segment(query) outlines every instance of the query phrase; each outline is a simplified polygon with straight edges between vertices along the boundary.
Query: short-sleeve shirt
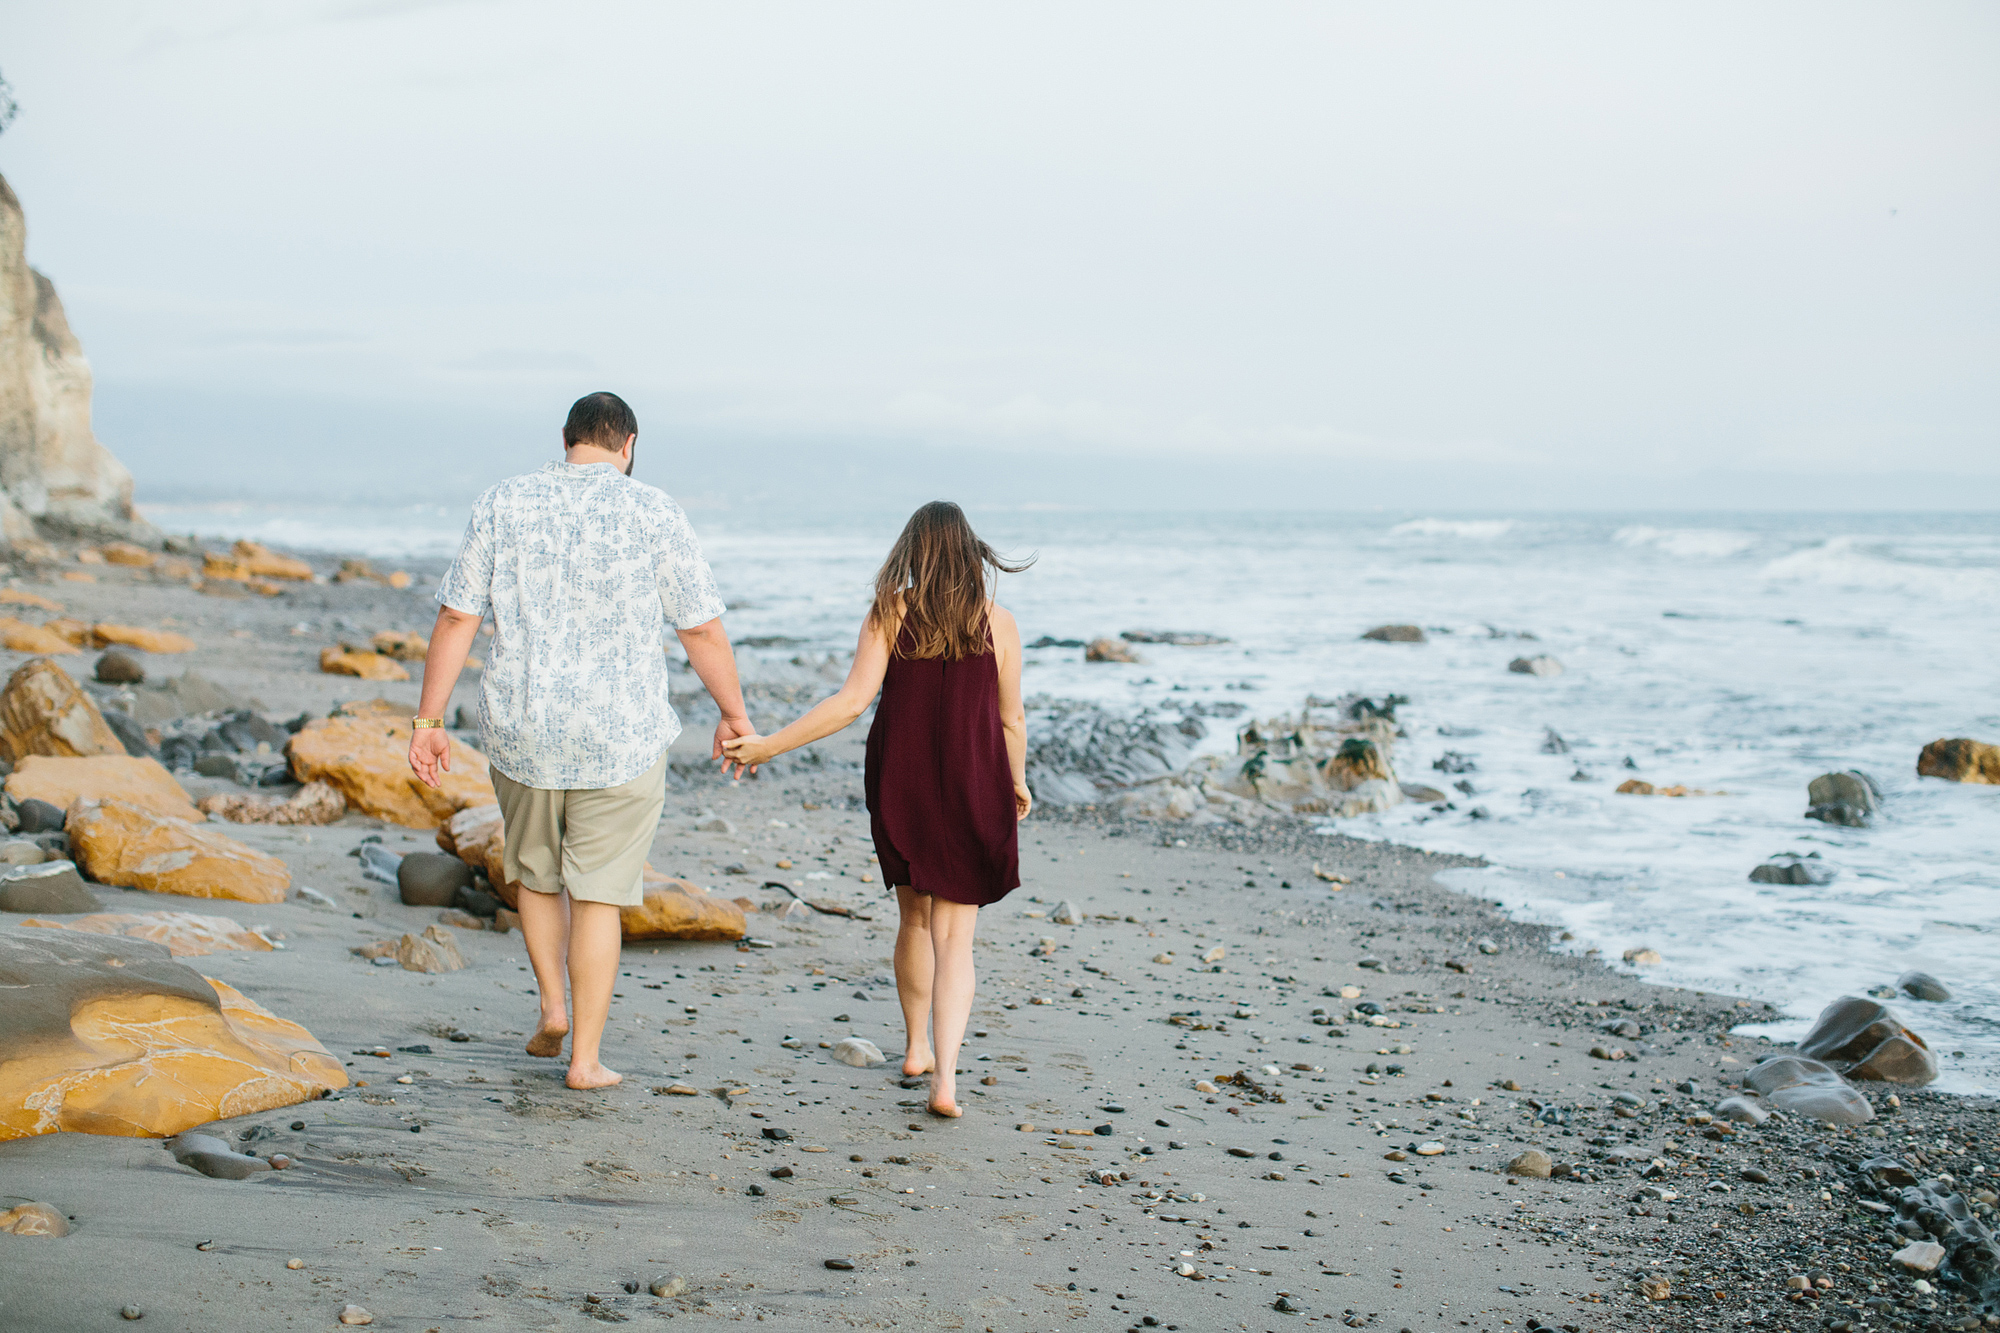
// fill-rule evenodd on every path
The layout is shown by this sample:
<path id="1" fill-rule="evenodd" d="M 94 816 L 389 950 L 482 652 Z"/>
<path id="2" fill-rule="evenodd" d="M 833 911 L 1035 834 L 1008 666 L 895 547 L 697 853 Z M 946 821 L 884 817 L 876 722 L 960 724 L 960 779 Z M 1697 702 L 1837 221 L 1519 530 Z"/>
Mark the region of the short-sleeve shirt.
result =
<path id="1" fill-rule="evenodd" d="M 686 515 L 667 493 L 623 475 L 613 464 L 550 462 L 537 471 L 501 481 L 478 498 L 457 557 L 435 596 L 439 603 L 468 614 L 491 615 L 494 625 L 480 692 L 480 737 L 491 762 L 518 784 L 553 790 L 601 789 L 629 782 L 653 767 L 681 729 L 670 701 L 665 640 L 670 629 L 688 629 L 719 617 L 726 608 Z"/>

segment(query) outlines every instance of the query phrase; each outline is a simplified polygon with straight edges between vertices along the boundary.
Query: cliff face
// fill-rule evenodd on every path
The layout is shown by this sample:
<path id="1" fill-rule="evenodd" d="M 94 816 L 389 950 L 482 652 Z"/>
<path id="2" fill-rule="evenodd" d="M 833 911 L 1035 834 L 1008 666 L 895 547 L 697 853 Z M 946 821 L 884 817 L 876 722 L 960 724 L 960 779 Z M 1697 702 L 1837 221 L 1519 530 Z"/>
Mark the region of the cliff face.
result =
<path id="1" fill-rule="evenodd" d="M 93 435 L 90 420 L 91 373 L 50 279 L 29 267 L 25 258 L 26 226 L 22 206 L 4 178 L 0 176 L 0 534 L 10 541 L 46 534 L 149 538 L 153 530 L 132 512 L 132 475 Z"/>

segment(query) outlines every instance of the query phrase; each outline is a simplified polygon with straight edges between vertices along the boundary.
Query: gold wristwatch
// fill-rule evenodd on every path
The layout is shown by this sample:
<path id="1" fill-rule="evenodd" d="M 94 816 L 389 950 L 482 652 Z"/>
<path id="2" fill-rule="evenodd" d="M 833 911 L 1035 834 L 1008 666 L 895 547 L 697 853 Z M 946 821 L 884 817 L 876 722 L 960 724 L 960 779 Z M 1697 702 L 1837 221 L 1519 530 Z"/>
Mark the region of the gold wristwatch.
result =
<path id="1" fill-rule="evenodd" d="M 443 718 L 435 718 L 413 717 L 411 721 L 413 729 L 434 728 L 441 728 L 445 726 Z"/>

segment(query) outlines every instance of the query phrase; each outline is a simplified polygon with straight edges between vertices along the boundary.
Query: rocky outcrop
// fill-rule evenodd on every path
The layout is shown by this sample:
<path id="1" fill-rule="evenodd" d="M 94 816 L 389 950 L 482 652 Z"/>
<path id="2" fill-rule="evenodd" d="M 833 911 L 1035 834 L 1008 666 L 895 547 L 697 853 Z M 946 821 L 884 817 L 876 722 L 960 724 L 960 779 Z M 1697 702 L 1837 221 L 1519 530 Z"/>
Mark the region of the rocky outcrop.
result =
<path id="1" fill-rule="evenodd" d="M 10 867 L 0 877 L 0 911 L 19 913 L 95 913 L 100 905 L 83 882 L 73 862 L 65 859 Z"/>
<path id="2" fill-rule="evenodd" d="M 20 665 L 0 692 L 0 759 L 16 764 L 29 755 L 66 756 L 124 755 L 125 747 L 106 722 L 98 707 L 71 676 L 44 657 Z"/>
<path id="3" fill-rule="evenodd" d="M 742 939 L 748 931 L 744 909 L 729 899 L 709 895 L 692 883 L 653 872 L 649 867 L 645 877 L 642 904 L 620 909 L 622 933 L 625 941 L 663 939 L 702 940 L 718 941 Z"/>
<path id="4" fill-rule="evenodd" d="M 285 746 L 294 777 L 302 783 L 323 781 L 338 791 L 352 810 L 412 828 L 437 828 L 463 809 L 497 802 L 484 755 L 454 738 L 450 742 L 451 770 L 440 774 L 440 789 L 424 785 L 409 767 L 408 750 L 412 733 L 408 708 L 381 699 L 343 706 L 327 718 L 308 723 Z"/>
<path id="5" fill-rule="evenodd" d="M 1193 745 L 1207 730 L 1197 717 L 1177 719 L 1148 714 L 1128 718 L 1093 704 L 1039 697 L 1028 701 L 1027 771 L 1031 788 L 1040 800 L 1061 804 L 1093 802 L 1106 792 L 1181 771 L 1193 756 Z"/>
<path id="6" fill-rule="evenodd" d="M 66 758 L 32 755 L 22 761 L 5 782 L 6 793 L 16 801 L 40 800 L 67 812 L 78 800 L 115 801 L 139 807 L 160 816 L 189 821 L 200 820 L 201 814 L 164 766 L 149 758 L 121 754 Z"/>
<path id="7" fill-rule="evenodd" d="M 2000 747 L 1968 738 L 1936 740 L 1924 746 L 1916 763 L 1919 776 L 1935 777 L 1955 782 L 2000 785 Z"/>
<path id="8" fill-rule="evenodd" d="M 259 903 L 282 903 L 289 894 L 291 877 L 283 861 L 240 844 L 206 826 L 162 815 L 125 801 L 81 802 L 69 817 L 67 828 L 77 861 L 96 882 L 154 892 Z"/>
<path id="9" fill-rule="evenodd" d="M 1827 1064 L 1850 1079 L 1886 1081 L 1909 1085 L 1924 1085 L 1938 1077 L 1938 1061 L 1919 1035 L 1901 1025 L 1891 1010 L 1876 1001 L 1848 995 L 1827 1006 L 1798 1045 L 1799 1054 Z"/>
<path id="10" fill-rule="evenodd" d="M 4 179 L 0 177 L 0 536 L 10 542 L 34 540 L 38 535 L 96 534 L 156 543 L 158 534 L 132 510 L 132 474 L 95 438 L 91 424 L 91 372 L 51 281 L 25 262 L 26 226 L 21 204 Z"/>
<path id="11" fill-rule="evenodd" d="M 61 1131 L 142 1137 L 170 1135 L 205 1123 L 308 1101 L 348 1084 L 342 1066 L 305 1028 L 278 1017 L 223 983 L 205 978 L 152 942 L 68 930 L 0 929 L 0 986 L 10 998 L 0 1009 L 0 1140 Z"/>
<path id="12" fill-rule="evenodd" d="M 95 913 L 64 922 L 29 918 L 18 924 L 28 927 L 52 927 L 143 940 L 164 945 L 174 957 L 198 956 L 227 951 L 269 952 L 275 947 L 267 937 L 245 929 L 231 918 L 179 912 L 150 912 L 146 913 Z"/>

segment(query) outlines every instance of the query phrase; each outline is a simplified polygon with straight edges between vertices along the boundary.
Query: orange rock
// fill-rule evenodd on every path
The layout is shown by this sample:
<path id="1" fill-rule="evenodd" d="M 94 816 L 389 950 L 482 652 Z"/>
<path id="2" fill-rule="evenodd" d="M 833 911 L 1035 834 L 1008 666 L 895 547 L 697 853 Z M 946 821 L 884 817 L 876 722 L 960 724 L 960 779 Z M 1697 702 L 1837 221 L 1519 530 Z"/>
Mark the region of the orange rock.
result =
<path id="1" fill-rule="evenodd" d="M 65 921 L 26 918 L 18 924 L 27 927 L 53 927 L 146 940 L 165 945 L 174 957 L 205 955 L 225 951 L 272 951 L 273 943 L 229 918 L 178 912 L 152 912 L 148 913 L 97 913 Z"/>
<path id="2" fill-rule="evenodd" d="M 167 557 L 159 561 L 154 567 L 155 576 L 162 580 L 185 581 L 199 579 L 199 570 L 191 561 L 177 557 Z"/>
<path id="3" fill-rule="evenodd" d="M 17 668 L 0 694 L 0 758 L 17 764 L 28 755 L 73 756 L 124 755 L 124 748 L 88 695 L 59 667 L 45 658 L 36 658 Z"/>
<path id="4" fill-rule="evenodd" d="M 1636 779 L 1629 779 L 1619 785 L 1614 791 L 1619 794 L 1654 795 L 1656 790 L 1652 784 Z"/>
<path id="5" fill-rule="evenodd" d="M 79 802 L 66 821 L 74 860 L 97 882 L 155 892 L 262 903 L 279 903 L 287 898 L 292 878 L 284 862 L 241 844 L 207 826 L 165 816 L 125 801 Z"/>
<path id="6" fill-rule="evenodd" d="M 42 654 L 66 654 L 78 652 L 79 648 L 57 632 L 11 617 L 0 617 L 0 645 L 11 651 Z"/>
<path id="7" fill-rule="evenodd" d="M 29 1202 L 0 1213 L 0 1233 L 22 1236 L 43 1236 L 60 1237 L 69 1234 L 68 1219 L 60 1210 L 49 1204 L 41 1202 Z"/>
<path id="8" fill-rule="evenodd" d="M 74 556 L 79 563 L 101 565 L 106 563 L 106 559 L 102 552 L 95 548 L 79 548 Z"/>
<path id="9" fill-rule="evenodd" d="M 440 775 L 440 790 L 422 784 L 408 765 L 409 709 L 381 699 L 342 706 L 327 718 L 309 723 L 286 745 L 293 773 L 302 782 L 324 781 L 342 794 L 349 809 L 414 828 L 435 828 L 468 807 L 493 804 L 496 800 L 484 755 L 454 738 L 450 741 L 451 770 Z"/>
<path id="10" fill-rule="evenodd" d="M 1920 776 L 1936 777 L 1955 782 L 2000 785 L 2000 747 L 1966 738 L 1936 740 L 1924 746 L 1917 763 L 1917 771 Z"/>
<path id="11" fill-rule="evenodd" d="M 1323 771 L 1328 783 L 1340 791 L 1350 791 L 1370 780 L 1395 780 L 1382 748 L 1373 738 L 1351 737 L 1344 740 L 1336 752 L 1326 760 Z"/>
<path id="12" fill-rule="evenodd" d="M 320 669 L 323 673 L 348 675 L 373 680 L 404 681 L 410 679 L 408 671 L 392 658 L 370 651 L 357 651 L 344 645 L 322 649 L 320 656 Z"/>
<path id="13" fill-rule="evenodd" d="M 58 635 L 71 644 L 78 647 L 90 647 L 92 631 L 91 626 L 81 621 L 65 617 L 46 621 L 42 628 Z"/>
<path id="14" fill-rule="evenodd" d="M 67 811 L 80 800 L 115 800 L 169 818 L 194 821 L 202 816 L 170 773 L 155 760 L 121 753 L 81 757 L 25 756 L 5 781 L 6 793 L 15 800 L 40 799 Z"/>
<path id="15" fill-rule="evenodd" d="M 487 804 L 468 808 L 454 815 L 438 828 L 437 841 L 442 850 L 458 857 L 469 866 L 485 874 L 495 893 L 510 908 L 517 909 L 521 885 L 506 879 L 504 869 L 504 829 L 498 804 Z"/>
<path id="16" fill-rule="evenodd" d="M 394 571 L 386 577 L 385 581 L 391 589 L 404 590 L 410 587 L 412 583 L 412 576 L 404 571 Z"/>
<path id="17" fill-rule="evenodd" d="M 170 1135 L 203 1124 L 308 1101 L 348 1084 L 342 1066 L 306 1029 L 271 1013 L 222 982 L 203 977 L 151 942 L 65 930 L 0 933 L 0 971 L 9 981 L 9 1003 L 0 1013 L 0 1140 L 57 1132 L 78 1132 L 138 1137 Z"/>
<path id="18" fill-rule="evenodd" d="M 141 568 L 151 567 L 157 559 L 155 553 L 137 545 L 125 542 L 114 542 L 101 548 L 100 552 L 104 560 L 111 564 Z"/>
<path id="19" fill-rule="evenodd" d="M 198 809 L 205 814 L 217 814 L 229 822 L 287 825 L 325 825 L 338 821 L 346 812 L 345 798 L 336 790 L 322 781 L 305 784 L 294 796 L 287 800 L 246 794 L 217 794 L 206 797 L 197 803 Z"/>
<path id="20" fill-rule="evenodd" d="M 373 652 L 403 661 L 421 661 L 425 659 L 429 647 L 427 637 L 414 632 L 398 630 L 386 630 L 374 634 L 371 641 Z"/>
<path id="21" fill-rule="evenodd" d="M 16 605 L 33 607 L 59 613 L 63 610 L 62 604 L 46 597 L 25 590 L 14 588 L 0 588 L 0 605 Z"/>
<path id="22" fill-rule="evenodd" d="M 305 561 L 276 553 L 258 543 L 240 539 L 233 547 L 234 560 L 251 577 L 310 582 L 314 577 L 312 569 Z"/>
<path id="23" fill-rule="evenodd" d="M 736 940 L 748 933 L 743 909 L 728 899 L 709 896 L 690 882 L 658 874 L 647 867 L 642 904 L 619 909 L 624 940 L 671 939 L 710 940 Z"/>
<path id="24" fill-rule="evenodd" d="M 102 647 L 115 644 L 133 647 L 150 653 L 171 654 L 193 651 L 197 646 L 191 639 L 177 633 L 104 622 L 91 627 L 93 646 Z"/>
<path id="25" fill-rule="evenodd" d="M 94 583 L 98 580 L 94 574 L 79 570 L 72 570 L 61 573 L 60 578 L 64 581 L 83 583 Z"/>

